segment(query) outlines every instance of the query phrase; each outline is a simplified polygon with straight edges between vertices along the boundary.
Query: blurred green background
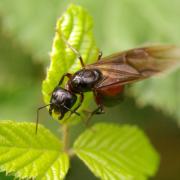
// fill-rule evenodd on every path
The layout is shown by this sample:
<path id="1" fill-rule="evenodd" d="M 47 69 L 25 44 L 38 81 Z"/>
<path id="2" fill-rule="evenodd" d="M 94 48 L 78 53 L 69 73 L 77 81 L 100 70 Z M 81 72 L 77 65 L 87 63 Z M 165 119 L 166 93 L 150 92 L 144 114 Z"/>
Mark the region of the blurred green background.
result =
<path id="1" fill-rule="evenodd" d="M 104 0 L 76 0 L 72 1 L 54 0 L 18 0 L 14 1 L 10 0 L 0 0 L 0 119 L 14 120 L 19 121 L 35 121 L 37 107 L 43 104 L 41 92 L 41 82 L 45 77 L 46 69 L 50 59 L 48 54 L 51 50 L 52 41 L 54 34 L 56 21 L 70 3 L 75 3 L 81 5 L 87 9 L 94 19 L 94 32 L 98 47 L 102 50 L 105 55 L 128 48 L 143 45 L 155 43 L 168 43 L 180 46 L 180 23 L 179 19 L 180 15 L 180 0 L 158 0 L 154 1 L 150 0 L 110 0 L 112 1 Z M 136 84 L 130 87 L 130 94 L 121 104 L 114 108 L 107 109 L 107 114 L 93 118 L 93 122 L 99 122 L 103 120 L 108 123 L 110 122 L 136 124 L 144 130 L 159 153 L 161 157 L 161 162 L 159 170 L 157 174 L 153 179 L 160 180 L 180 180 L 180 131 L 179 127 L 180 121 L 180 73 L 178 69 L 176 71 L 161 79 L 152 79 L 145 82 Z M 80 161 L 75 158 L 72 162 L 70 170 L 66 179 L 77 180 L 82 179 L 91 180 L 96 179 L 84 165 Z M 55 134 L 59 136 L 59 126 L 57 122 L 53 121 L 45 109 L 41 116 L 41 121 L 46 127 L 51 129 Z M 73 140 L 84 127 L 82 124 L 79 124 L 72 128 L 71 139 Z M 2 172 L 0 179 L 12 179 L 12 177 L 6 177 Z"/>

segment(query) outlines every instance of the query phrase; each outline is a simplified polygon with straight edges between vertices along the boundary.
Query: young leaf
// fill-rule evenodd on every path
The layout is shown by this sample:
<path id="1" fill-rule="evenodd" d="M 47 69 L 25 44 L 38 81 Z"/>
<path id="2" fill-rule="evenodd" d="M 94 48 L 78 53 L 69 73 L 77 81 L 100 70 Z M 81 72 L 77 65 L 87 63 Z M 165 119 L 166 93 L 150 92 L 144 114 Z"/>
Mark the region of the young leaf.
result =
<path id="1" fill-rule="evenodd" d="M 92 31 L 93 26 L 91 17 L 89 15 L 86 10 L 79 6 L 74 5 L 70 5 L 70 6 L 62 16 L 57 22 L 56 28 L 56 32 L 53 43 L 51 55 L 51 62 L 50 66 L 48 70 L 46 79 L 43 81 L 42 90 L 43 95 L 45 103 L 49 103 L 50 99 L 53 89 L 57 86 L 62 75 L 68 72 L 71 73 L 76 71 L 81 68 L 79 60 L 77 56 L 65 43 L 62 38 L 63 36 L 67 40 L 69 44 L 79 52 L 82 56 L 85 63 L 89 63 L 96 60 L 98 55 L 98 51 L 95 44 Z M 82 106 L 83 110 L 86 106 Z"/>
<path id="2" fill-rule="evenodd" d="M 6 171 L 6 173 L 13 173 L 17 177 L 22 178 L 26 178 L 30 179 L 31 178 L 42 179 L 46 180 L 47 179 L 64 179 L 69 167 L 69 159 L 67 154 L 63 151 L 62 147 L 62 143 L 52 134 L 46 129 L 42 126 L 39 126 L 38 133 L 36 136 L 35 131 L 35 127 L 33 123 L 18 123 L 11 121 L 1 121 L 0 124 L 0 171 Z"/>
<path id="3" fill-rule="evenodd" d="M 153 176 L 157 170 L 159 159 L 158 155 L 154 149 L 151 145 L 144 133 L 135 126 L 127 126 L 129 125 L 120 126 L 108 124 L 96 124 L 93 128 L 88 130 L 81 135 L 76 141 L 74 145 L 74 150 L 77 155 L 89 168 L 96 176 L 104 180 L 121 179 L 135 179 L 139 180 L 141 179 L 145 179 L 149 176 Z"/>

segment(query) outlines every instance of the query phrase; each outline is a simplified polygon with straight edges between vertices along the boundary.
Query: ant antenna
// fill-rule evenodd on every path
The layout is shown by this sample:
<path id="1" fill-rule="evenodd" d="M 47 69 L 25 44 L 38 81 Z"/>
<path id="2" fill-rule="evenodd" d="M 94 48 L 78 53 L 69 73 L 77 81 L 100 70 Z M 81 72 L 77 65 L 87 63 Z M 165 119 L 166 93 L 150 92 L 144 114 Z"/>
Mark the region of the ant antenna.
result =
<path id="1" fill-rule="evenodd" d="M 44 108 L 50 105 L 52 105 L 50 104 L 52 103 L 48 104 L 44 106 L 42 106 L 37 109 L 37 113 L 36 126 L 35 132 L 37 135 L 39 121 L 39 111 Z M 81 115 L 77 112 L 70 109 L 64 105 L 63 105 L 66 109 L 72 113 L 74 113 L 79 116 Z"/>
<path id="2" fill-rule="evenodd" d="M 79 60 L 80 60 L 81 65 L 84 69 L 85 65 L 83 61 L 83 59 L 81 55 L 75 48 L 70 45 L 62 33 L 60 34 L 60 33 L 56 28 L 56 31 L 60 36 L 61 34 L 62 39 L 67 46 L 77 55 Z"/>
<path id="3" fill-rule="evenodd" d="M 37 113 L 36 126 L 35 132 L 37 135 L 39 121 L 39 111 L 44 108 L 50 105 L 52 105 L 50 104 L 52 103 L 48 104 L 44 106 L 42 106 L 37 109 Z"/>

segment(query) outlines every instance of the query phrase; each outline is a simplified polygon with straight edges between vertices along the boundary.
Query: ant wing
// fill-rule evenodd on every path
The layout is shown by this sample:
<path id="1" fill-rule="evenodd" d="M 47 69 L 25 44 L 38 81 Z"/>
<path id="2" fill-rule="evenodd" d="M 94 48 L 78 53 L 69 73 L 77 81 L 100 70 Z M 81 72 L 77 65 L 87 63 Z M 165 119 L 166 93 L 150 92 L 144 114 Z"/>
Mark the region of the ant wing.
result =
<path id="1" fill-rule="evenodd" d="M 86 68 L 89 69 L 99 69 L 101 72 L 103 76 L 102 80 L 96 85 L 96 88 L 100 88 L 116 84 L 123 85 L 127 84 L 148 78 L 159 73 L 164 71 L 170 69 L 170 67 L 176 64 L 180 63 L 180 48 L 178 48 L 174 46 L 159 46 L 155 45 L 157 46 L 152 46 L 140 48 L 133 49 L 119 53 L 114 54 L 101 59 L 101 60 L 93 64 L 87 65 Z"/>

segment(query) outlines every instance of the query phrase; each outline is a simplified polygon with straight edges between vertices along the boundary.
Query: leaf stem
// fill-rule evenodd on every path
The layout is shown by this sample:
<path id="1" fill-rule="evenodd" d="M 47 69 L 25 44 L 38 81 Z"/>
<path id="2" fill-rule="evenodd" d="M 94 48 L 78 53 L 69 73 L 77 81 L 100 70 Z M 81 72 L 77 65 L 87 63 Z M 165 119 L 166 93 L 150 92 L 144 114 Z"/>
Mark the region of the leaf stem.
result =
<path id="1" fill-rule="evenodd" d="M 69 148 L 68 150 L 69 146 L 69 129 L 68 124 L 64 123 L 62 126 L 62 133 L 63 147 L 64 152 L 68 153 L 68 152 Z"/>

